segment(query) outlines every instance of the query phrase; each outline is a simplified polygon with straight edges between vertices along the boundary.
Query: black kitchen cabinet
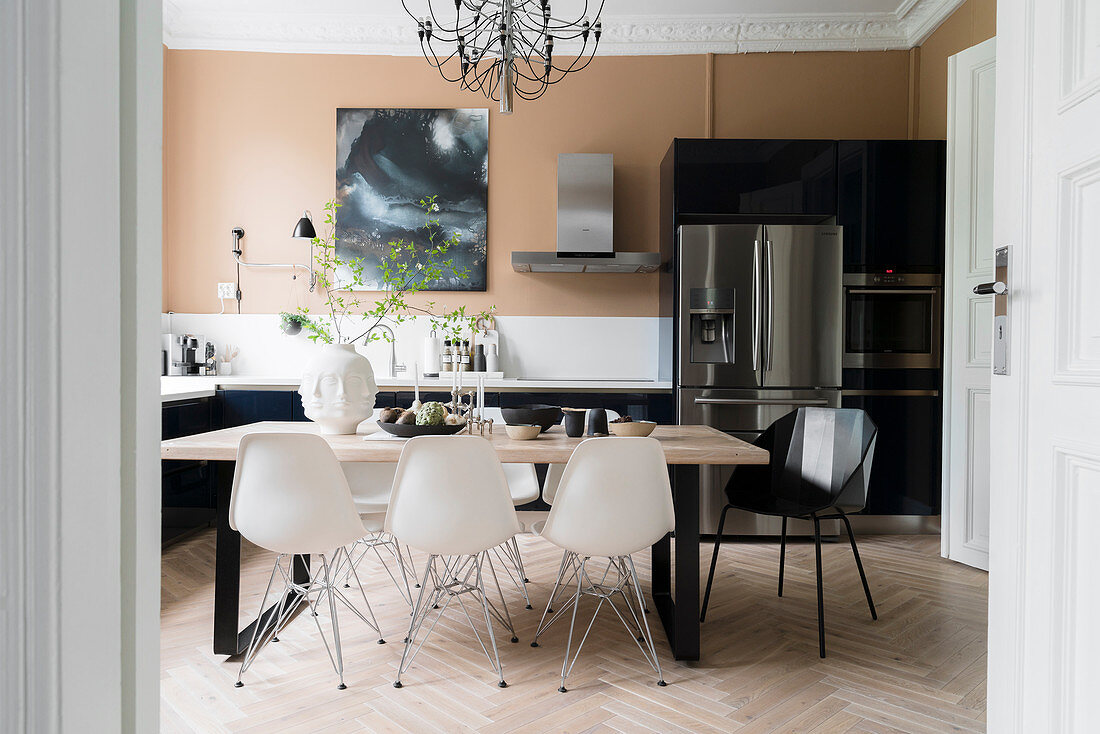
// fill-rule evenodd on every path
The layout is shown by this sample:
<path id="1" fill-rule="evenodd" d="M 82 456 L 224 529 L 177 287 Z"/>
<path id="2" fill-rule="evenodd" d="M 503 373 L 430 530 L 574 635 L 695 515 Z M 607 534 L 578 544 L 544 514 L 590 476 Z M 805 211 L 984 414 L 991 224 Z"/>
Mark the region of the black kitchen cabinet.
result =
<path id="1" fill-rule="evenodd" d="M 180 460 L 162 460 L 162 545 L 168 545 L 196 529 L 209 526 L 215 516 L 215 487 L 212 469 L 207 461 Z M 162 438 L 167 439 L 207 432 L 214 428 L 214 402 L 210 397 L 169 403 L 162 406 Z"/>
<path id="2" fill-rule="evenodd" d="M 878 430 L 868 490 L 868 504 L 861 514 L 876 515 L 939 515 L 941 510 L 942 426 L 941 374 L 939 370 L 869 369 L 847 369 L 843 371 L 842 407 L 863 409 L 876 425 Z"/>
<path id="3" fill-rule="evenodd" d="M 877 141 L 839 141 L 837 163 L 839 196 L 837 223 L 843 226 L 845 272 L 879 272 L 942 273 L 944 268 L 946 155 L 946 141 L 881 140 Z"/>
<path id="4" fill-rule="evenodd" d="M 220 411 L 220 428 L 228 428 L 260 421 L 288 421 L 295 420 L 295 410 L 299 411 L 300 419 L 304 419 L 304 414 L 300 414 L 301 408 L 300 396 L 296 392 L 279 390 L 218 390 L 217 394 Z"/>
<path id="5" fill-rule="evenodd" d="M 739 139 L 675 139 L 661 168 L 665 176 L 673 175 L 672 192 L 673 206 L 677 215 L 775 215 L 824 218 L 836 215 L 836 142 L 828 140 Z"/>

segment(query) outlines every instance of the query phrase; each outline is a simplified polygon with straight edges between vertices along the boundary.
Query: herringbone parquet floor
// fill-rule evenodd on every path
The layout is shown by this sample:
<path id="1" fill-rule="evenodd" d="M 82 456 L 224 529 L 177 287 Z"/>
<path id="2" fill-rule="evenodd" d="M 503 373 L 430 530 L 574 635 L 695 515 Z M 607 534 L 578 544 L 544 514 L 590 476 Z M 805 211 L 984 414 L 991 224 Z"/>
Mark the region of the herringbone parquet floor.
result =
<path id="1" fill-rule="evenodd" d="M 162 561 L 162 731 L 167 732 L 500 732 L 976 732 L 985 730 L 986 574 L 939 558 L 938 536 L 870 536 L 859 539 L 880 619 L 870 621 L 848 544 L 831 542 L 824 551 L 828 659 L 817 658 L 813 544 L 798 541 L 789 546 L 785 597 L 775 596 L 779 544 L 768 541 L 724 546 L 709 617 L 703 628 L 703 661 L 689 665 L 674 662 L 661 632 L 656 632 L 667 688 L 658 688 L 630 638 L 606 610 L 596 624 L 563 695 L 557 689 L 567 627 L 554 626 L 537 649 L 528 646 L 560 562 L 560 552 L 537 536 L 520 537 L 535 611 L 526 611 L 514 587 L 505 590 L 521 643 L 500 646 L 508 688 L 500 690 L 461 613 L 444 617 L 397 691 L 392 687 L 409 609 L 379 568 L 365 562 L 360 572 L 389 644 L 377 645 L 373 633 L 349 614 L 341 615 L 348 689 L 341 692 L 316 630 L 307 616 L 299 616 L 274 644 L 268 645 L 245 677 L 246 687 L 234 689 L 238 663 L 212 654 L 210 644 L 214 538 L 210 530 L 166 550 Z M 246 545 L 241 618 L 254 614 L 273 559 L 268 553 Z M 648 552 L 635 558 L 646 585 Z M 704 570 L 712 546 L 703 544 Z"/>

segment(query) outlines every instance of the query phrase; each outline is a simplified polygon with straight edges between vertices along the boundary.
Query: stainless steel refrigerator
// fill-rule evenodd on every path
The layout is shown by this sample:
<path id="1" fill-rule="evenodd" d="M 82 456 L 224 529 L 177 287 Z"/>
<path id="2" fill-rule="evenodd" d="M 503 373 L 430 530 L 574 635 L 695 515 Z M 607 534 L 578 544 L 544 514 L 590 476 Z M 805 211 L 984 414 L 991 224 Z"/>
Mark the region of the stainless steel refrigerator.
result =
<path id="1" fill-rule="evenodd" d="M 678 231 L 672 360 L 679 423 L 702 423 L 752 442 L 775 420 L 800 406 L 840 406 L 842 346 L 842 228 L 838 226 L 729 224 L 725 225 L 684 225 Z M 725 499 L 723 491 L 732 469 L 714 466 L 701 471 L 701 532 L 714 534 Z M 724 534 L 778 534 L 780 519 L 730 512 Z M 791 526 L 792 533 L 807 532 L 807 527 Z"/>

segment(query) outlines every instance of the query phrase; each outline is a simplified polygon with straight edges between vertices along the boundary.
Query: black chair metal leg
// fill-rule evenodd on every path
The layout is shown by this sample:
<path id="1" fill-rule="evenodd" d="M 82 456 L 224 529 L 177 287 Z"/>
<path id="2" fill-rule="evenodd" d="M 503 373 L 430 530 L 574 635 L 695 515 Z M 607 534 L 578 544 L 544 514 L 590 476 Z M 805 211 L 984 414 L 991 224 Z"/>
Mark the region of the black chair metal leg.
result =
<path id="1" fill-rule="evenodd" d="M 785 554 L 788 518 L 785 515 L 782 519 L 781 544 L 781 551 L 779 569 L 778 592 L 778 596 L 782 598 L 783 592 L 784 571 L 785 561 Z"/>
<path id="2" fill-rule="evenodd" d="M 872 619 L 877 621 L 877 614 L 864 570 L 854 537 L 850 522 L 846 515 L 840 513 L 840 517 L 845 524 L 848 535 L 865 594 Z"/>
<path id="3" fill-rule="evenodd" d="M 723 509 L 717 531 L 708 578 L 700 614 L 700 623 L 704 622 L 708 605 L 720 547 L 722 540 L 722 536 L 726 514 L 730 510 L 732 506 L 727 504 Z"/>
<path id="4" fill-rule="evenodd" d="M 826 657 L 825 648 L 825 638 L 824 615 L 823 592 L 821 547 L 820 522 L 818 517 L 813 516 L 816 553 L 817 591 L 818 613 L 819 643 L 819 651 L 821 659 Z"/>

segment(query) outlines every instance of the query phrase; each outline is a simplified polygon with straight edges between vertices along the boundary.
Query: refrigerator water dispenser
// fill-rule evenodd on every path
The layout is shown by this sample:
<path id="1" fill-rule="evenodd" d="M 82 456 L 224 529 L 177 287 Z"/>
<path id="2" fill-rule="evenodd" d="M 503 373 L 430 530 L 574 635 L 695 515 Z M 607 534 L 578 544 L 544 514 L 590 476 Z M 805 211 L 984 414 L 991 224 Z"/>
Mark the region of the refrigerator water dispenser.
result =
<path id="1" fill-rule="evenodd" d="M 689 310 L 691 322 L 691 337 L 690 358 L 692 363 L 729 364 L 734 363 L 735 289 L 701 288 L 691 288 L 689 296 Z"/>

